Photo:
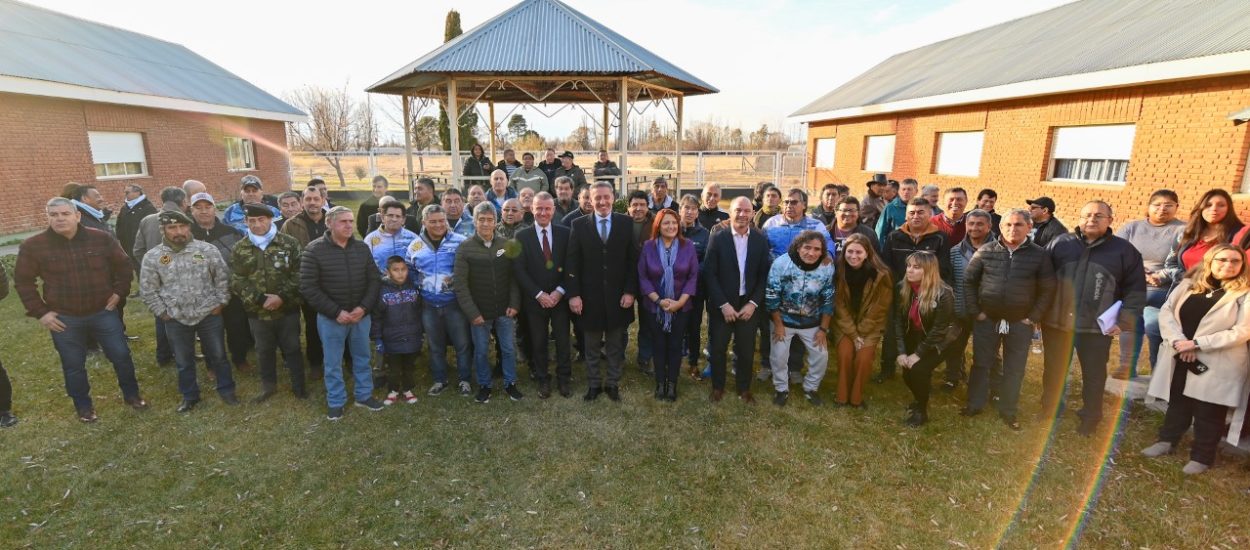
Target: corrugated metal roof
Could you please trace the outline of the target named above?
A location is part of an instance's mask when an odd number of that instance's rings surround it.
[[[1041,79],[1250,50],[1250,0],[1083,0],[895,55],[791,115],[798,116],[940,95]]]
[[[714,87],[557,0],[526,0],[427,54],[370,87],[369,92],[398,93],[404,89],[436,83],[450,73],[592,75],[653,75],[656,83],[682,91],[688,95],[718,92]]]
[[[185,100],[269,112],[303,116],[301,111],[178,44],[10,0],[0,0],[0,75],[82,86],[98,89]]]

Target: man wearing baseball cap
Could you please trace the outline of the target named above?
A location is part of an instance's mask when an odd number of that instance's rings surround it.
[[[1054,218],[1056,204],[1051,197],[1042,196],[1036,199],[1026,200],[1033,223],[1033,231],[1030,236],[1038,246],[1046,247],[1051,240],[1068,232],[1068,230],[1058,219]]]
[[[561,165],[555,169],[554,173],[555,177],[566,176],[573,180],[575,190],[579,190],[587,186],[587,181],[583,169],[573,163],[574,154],[566,149],[559,157]]]
[[[191,233],[192,219],[181,212],[165,211],[158,214],[164,237],[162,243],[145,253],[140,278],[141,297],[153,314],[165,321],[167,336],[173,348],[178,375],[178,388],[184,399],[177,409],[179,413],[190,412],[200,401],[200,389],[196,379],[195,340],[199,337],[207,365],[215,373],[218,393],[226,405],[236,405],[235,387],[225,349],[222,311],[229,300],[229,271],[216,246],[193,238]]]
[[[244,204],[263,204],[270,207],[276,217],[281,217],[276,198],[264,194],[261,179],[254,175],[247,175],[240,179],[240,199],[227,207],[222,216],[223,222],[241,233],[246,233],[248,229],[245,220],[246,215],[244,209]]]

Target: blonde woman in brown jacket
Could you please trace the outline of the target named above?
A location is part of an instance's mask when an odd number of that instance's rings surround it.
[[[860,234],[852,234],[844,241],[836,270],[835,281],[835,305],[834,330],[830,338],[831,347],[836,344],[839,374],[835,405],[848,405],[860,408],[866,407],[863,397],[864,382],[868,379],[876,353],[889,318],[890,307],[893,300],[893,283],[889,269],[881,260],[869,239]]]

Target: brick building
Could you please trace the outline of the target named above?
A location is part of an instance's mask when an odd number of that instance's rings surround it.
[[[132,182],[141,185],[156,204],[159,189],[191,179],[203,181],[215,197],[228,200],[238,194],[237,182],[245,173],[259,176],[269,192],[290,187],[285,123],[304,120],[304,113],[177,44],[8,0],[0,0],[0,212],[0,235],[43,227],[42,205],[69,181],[95,184],[115,211],[121,207],[123,187]]]
[[[1024,205],[1024,199],[1047,195],[1057,200],[1057,216],[1068,224],[1085,201],[1097,198],[1111,203],[1120,221],[1142,216],[1151,190],[1166,186],[1181,194],[1183,218],[1203,191],[1217,186],[1233,192],[1241,218],[1250,219],[1250,177],[1246,170],[1250,139],[1245,122],[1250,94],[1250,3],[1243,0],[1084,0],[896,55],[794,113],[791,120],[808,124],[808,186],[837,182],[849,184],[858,196],[873,173],[886,172],[893,180],[912,176],[924,184],[965,187],[974,199],[978,190],[988,186],[999,191],[999,211]]]

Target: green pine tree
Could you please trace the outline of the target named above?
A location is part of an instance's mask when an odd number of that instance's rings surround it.
[[[476,140],[476,129],[478,121],[477,112],[473,110],[468,112],[460,119],[459,130],[459,145],[461,150],[468,151]],[[444,41],[447,42],[463,34],[459,12],[451,9],[446,16]],[[440,106],[439,111],[439,121],[438,130],[440,142],[444,150],[451,150],[451,144],[449,127],[450,121],[446,110]]]

